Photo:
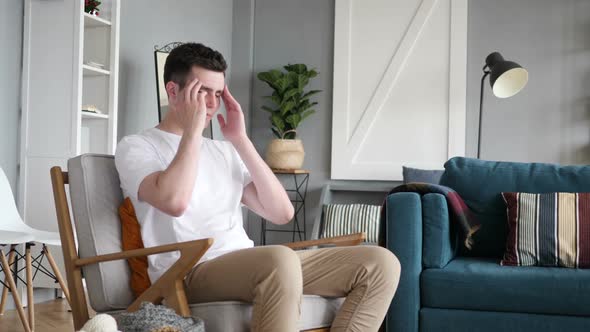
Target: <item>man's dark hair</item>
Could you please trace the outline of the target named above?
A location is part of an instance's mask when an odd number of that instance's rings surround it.
[[[177,83],[182,89],[186,83],[186,79],[193,66],[198,66],[210,70],[224,73],[227,68],[227,64],[222,54],[200,43],[184,43],[174,48],[167,57],[164,69],[164,81],[166,85],[170,81]]]

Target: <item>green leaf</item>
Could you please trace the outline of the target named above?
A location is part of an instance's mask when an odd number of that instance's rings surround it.
[[[286,92],[283,97],[284,100],[287,100],[292,98],[299,93],[299,92],[298,88],[292,88]]]
[[[311,103],[307,105],[303,108],[300,109],[301,113],[302,112],[316,105],[318,105],[318,102],[315,102]]]
[[[298,74],[302,74],[306,72],[307,72],[307,66],[304,64],[292,64],[294,65],[289,64],[289,65],[283,67],[290,72],[294,72]]]
[[[278,92],[273,92],[273,96],[272,94],[271,99],[278,107],[282,102],[282,99],[279,94]]]
[[[274,113],[271,117],[273,125],[281,132],[284,131],[285,124],[282,118],[279,114]]]
[[[290,86],[294,86],[296,87],[298,83],[298,77],[299,75],[295,72],[289,72],[285,75],[287,76],[290,84]]]
[[[277,138],[281,138],[281,134],[274,128],[271,128],[271,129],[273,133]]]
[[[269,82],[273,83],[285,75],[279,70],[274,69],[266,72],[261,72],[257,75],[258,79],[263,81],[265,82]]]
[[[290,85],[290,79],[288,76],[284,76],[282,77],[276,81],[276,83],[279,87],[279,90],[278,90],[281,95],[283,95]]]
[[[308,78],[312,78],[317,76],[318,74],[319,73],[315,70],[313,69],[308,72],[307,73]]]
[[[263,96],[263,98],[271,101],[278,106],[279,105],[281,104],[281,98],[275,91],[272,96]]]
[[[312,90],[306,93],[302,96],[302,100],[304,98],[308,98],[322,91],[323,90]]]
[[[315,113],[317,111],[313,110],[309,110],[305,112],[301,115],[301,117],[300,121],[302,121],[308,117],[309,116]]]
[[[305,75],[303,74],[298,76],[298,85],[297,85],[299,89],[303,89],[309,82],[309,78]]]
[[[257,76],[258,79],[266,83],[272,88],[275,90],[280,90],[280,85],[277,83],[284,75],[281,71],[275,69],[268,71],[259,73]]]
[[[291,110],[295,106],[295,102],[293,101],[289,101],[281,105],[280,110],[281,108],[281,115],[283,115],[283,116]]]
[[[301,116],[298,114],[291,114],[286,118],[286,122],[292,125],[293,128],[297,128],[298,125],[301,120]]]
[[[309,99],[302,99],[298,105],[297,104],[297,109],[301,112],[308,108],[309,108],[310,103]]]

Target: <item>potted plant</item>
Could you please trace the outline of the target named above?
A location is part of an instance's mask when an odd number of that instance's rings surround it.
[[[98,16],[99,14],[99,8],[98,8],[101,3],[101,1],[95,0],[85,0],[85,5],[84,10],[85,12],[90,14],[91,15]]]
[[[276,69],[260,73],[256,76],[271,87],[273,91],[272,95],[263,97],[271,102],[270,106],[265,105],[261,107],[270,114],[271,129],[275,137],[269,144],[266,153],[266,162],[272,169],[301,169],[304,159],[304,148],[301,140],[297,138],[297,129],[304,119],[316,112],[311,108],[319,103],[309,100],[313,96],[322,90],[304,90],[310,79],[319,75],[316,70],[310,69],[304,64],[290,64],[283,67],[284,71]]]

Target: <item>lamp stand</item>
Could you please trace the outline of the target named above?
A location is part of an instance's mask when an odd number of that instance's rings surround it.
[[[479,116],[478,137],[477,159],[480,159],[481,145],[481,140],[482,120],[483,98],[484,96],[484,82],[486,77],[490,74],[490,70],[486,70],[487,66],[487,65],[483,67],[483,69],[484,75],[482,76],[480,90],[480,95]]]

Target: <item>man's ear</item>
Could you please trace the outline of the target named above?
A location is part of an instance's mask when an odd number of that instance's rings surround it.
[[[165,87],[168,94],[169,99],[174,99],[177,97],[179,90],[179,85],[172,81],[170,81],[166,83]]]

